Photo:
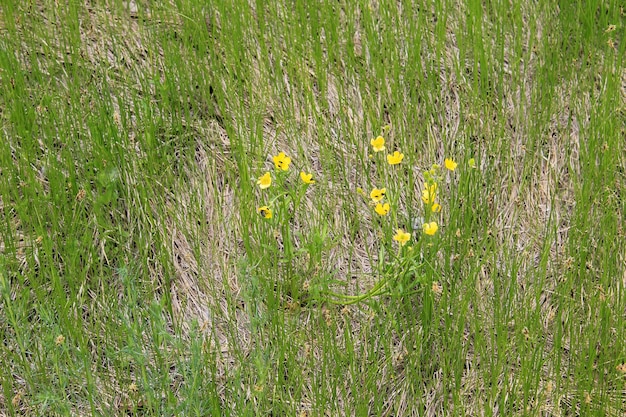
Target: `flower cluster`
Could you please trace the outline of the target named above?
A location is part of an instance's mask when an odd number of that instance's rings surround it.
[[[436,234],[439,228],[437,221],[431,220],[435,214],[440,213],[442,209],[441,205],[438,201],[438,195],[440,179],[440,165],[434,163],[430,169],[423,174],[425,180],[421,194],[421,199],[424,204],[425,220],[421,225],[424,234],[432,236]],[[374,188],[370,193],[370,197],[373,205],[375,205],[374,211],[381,216],[385,216],[389,214],[391,209],[389,203],[383,202],[386,192],[386,188]],[[384,136],[380,135],[370,141],[374,153],[382,152],[386,149]],[[393,238],[402,246],[406,244],[411,238],[411,234],[402,229],[398,228]],[[386,158],[389,165],[397,165],[401,163],[404,157],[402,153],[395,150],[393,154],[388,154]],[[446,158],[443,163],[446,170],[453,171],[456,169],[458,164],[452,158]],[[474,167],[474,161],[470,160],[470,166]]]
[[[385,197],[387,190],[384,188],[375,188],[371,191],[369,196],[374,206],[374,211],[380,216],[387,216],[391,210],[390,203],[382,201]],[[411,238],[411,234],[402,229],[398,228],[393,238],[396,241],[403,247]],[[370,141],[374,153],[382,152],[386,149],[384,136],[380,135]],[[401,164],[405,155],[397,150],[386,156],[387,163],[392,166]]]
[[[411,246],[404,250],[405,245],[410,242],[413,237],[410,231],[398,227],[400,217],[398,211],[400,190],[392,183],[388,183],[389,190],[384,186],[377,185],[368,193],[358,186],[356,191],[374,207],[374,211],[378,216],[389,218],[389,221],[381,221],[384,230],[381,235],[398,242],[397,255],[390,255],[390,262],[386,262],[380,278],[371,289],[363,293],[355,295],[349,295],[327,291],[325,292],[332,297],[331,301],[342,304],[354,304],[375,297],[387,294],[394,294],[394,290],[398,288],[403,295],[406,288],[415,289],[420,282],[427,282],[421,273],[415,273],[420,266],[416,261],[416,253],[420,256],[425,253],[421,250],[417,251]],[[431,169],[425,172],[421,198],[423,205],[423,217],[419,217],[419,223],[413,229],[422,229],[423,234],[431,236],[436,234],[439,228],[436,218],[443,209],[438,200],[439,187],[441,183],[441,166],[434,164]],[[399,150],[386,155],[387,164],[377,165],[377,171],[387,175],[390,169],[402,163],[404,156]],[[384,127],[383,133],[370,141],[373,152],[369,159],[380,161],[385,159],[373,156],[386,150],[385,139],[382,135],[390,128]],[[457,162],[447,157],[442,165],[449,171],[454,171],[457,167]],[[438,282],[434,281],[431,286],[433,294],[441,294],[442,290]],[[379,261],[386,259],[385,250],[387,245],[383,245]],[[399,281],[397,285],[393,286],[395,281]],[[389,202],[385,201],[389,197]]]
[[[272,157],[276,173],[279,177],[283,173],[288,171],[292,161],[290,157],[283,152],[280,153]],[[265,190],[271,187],[273,181],[272,172],[266,172],[257,179],[256,183],[261,190]],[[276,197],[271,200],[269,204],[258,207],[257,212],[265,219],[272,219],[273,215],[272,205]],[[300,173],[300,179],[305,185],[314,184],[313,174],[302,171]]]

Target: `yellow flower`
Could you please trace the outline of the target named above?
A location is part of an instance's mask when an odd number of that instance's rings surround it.
[[[396,233],[393,237],[393,239],[399,242],[401,246],[403,246],[410,240],[411,236],[411,234],[403,231],[402,229],[397,229]]]
[[[281,169],[279,170],[287,171],[291,162],[291,158],[287,156],[286,156],[284,152],[280,152],[278,155],[273,157],[273,159],[276,169]]]
[[[390,165],[395,165],[401,163],[402,160],[404,156],[405,155],[397,151],[395,151],[393,155],[387,155],[387,160]]]
[[[422,191],[422,199],[425,204],[433,204],[436,197],[437,185],[438,184],[434,183],[430,185],[424,183],[424,188]]]
[[[380,202],[384,197],[386,192],[386,188],[383,188],[379,189],[375,188],[371,191],[370,196],[370,198],[376,203]]]
[[[262,206],[257,209],[257,212],[266,219],[271,219],[272,217],[272,210],[267,206]]]
[[[311,184],[315,183],[315,180],[312,180],[312,174],[306,174],[303,170],[300,174],[300,177],[302,181],[306,184]]]
[[[390,207],[389,203],[385,203],[385,204],[378,203],[375,208],[376,213],[380,215],[380,216],[384,216],[387,215],[390,209]]]
[[[437,232],[438,228],[438,227],[437,223],[433,221],[433,222],[423,224],[423,231],[428,235],[433,235]]]
[[[477,167],[476,166],[475,160],[476,159],[472,158],[470,159],[469,159],[468,163],[469,167],[473,169]]]
[[[374,152],[379,152],[384,150],[385,148],[385,141],[383,137],[381,136],[376,137],[378,138],[372,139],[371,140],[371,144],[373,148]]]
[[[456,168],[458,164],[453,160],[450,158],[446,158],[444,161],[445,168],[451,171],[454,171]]]
[[[440,204],[436,203],[434,203],[431,208],[432,212],[436,213],[440,212],[442,208]]]
[[[264,189],[269,188],[272,182],[271,176],[269,172],[266,172],[264,175],[258,178],[257,183],[261,189]]]

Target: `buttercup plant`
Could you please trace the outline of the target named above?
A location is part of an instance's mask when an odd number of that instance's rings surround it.
[[[419,235],[415,236],[400,227],[396,227],[392,239],[398,244],[396,253],[390,252],[390,262],[385,262],[388,245],[385,241],[381,247],[379,257],[380,272],[381,277],[369,291],[356,295],[347,295],[329,291],[325,293],[330,297],[330,301],[340,304],[352,304],[368,300],[374,297],[393,293],[394,289],[400,289],[400,296],[416,289],[423,279],[423,275],[420,271],[422,264],[416,261],[416,255],[422,256],[421,252],[414,250],[413,246],[404,247],[413,239],[419,246],[421,242]],[[423,217],[417,229],[428,238],[432,238],[439,232],[439,225],[437,219],[443,209],[438,200],[439,186],[441,182],[440,165],[434,163],[430,169],[424,172],[424,183],[421,192],[421,198],[423,205]],[[391,221],[398,222],[398,195],[391,194],[391,204],[383,201],[387,194],[387,189],[374,187],[369,195],[375,213],[382,217],[387,216],[390,212],[394,214]],[[392,166],[401,164],[404,154],[399,151],[387,155],[387,163]],[[370,141],[374,152],[382,152],[385,148],[385,140],[382,135]],[[450,171],[454,171],[458,165],[452,158],[445,158],[444,163],[445,168]],[[361,187],[357,187],[359,193],[364,194]]]
[[[353,304],[386,294],[394,294],[405,295],[426,288],[424,278],[421,259],[423,255],[420,249],[425,239],[431,239],[436,236],[440,228],[438,221],[442,208],[438,198],[442,181],[441,166],[435,163],[423,175],[424,180],[421,195],[423,216],[419,225],[413,225],[413,231],[407,231],[399,225],[403,223],[398,209],[401,193],[391,188],[389,197],[387,187],[373,187],[367,196],[361,187],[357,187],[358,193],[368,200],[374,215],[380,219],[379,225],[383,239],[379,252],[379,274],[381,278],[366,292],[355,295],[347,295],[328,290],[323,290],[315,292],[324,300],[339,304]],[[287,187],[286,182],[292,160],[283,151],[272,157],[274,165],[274,175],[268,171],[258,178],[257,184],[264,194],[270,188],[270,199],[264,198],[265,204],[258,207],[257,212],[263,219],[276,226],[273,235],[282,239],[281,265],[287,266],[283,273],[289,296],[294,300],[298,300],[301,288],[298,277],[292,270],[296,246],[292,238],[291,221],[300,204],[306,190],[311,185],[316,183],[313,174],[302,170],[299,174],[299,187]],[[387,166],[394,167],[381,171],[387,178],[378,181],[394,184],[392,177],[404,159],[404,154],[398,150],[386,156]],[[385,152],[385,138],[381,135],[370,141],[374,153]],[[457,165],[452,158],[445,158],[443,165],[450,173],[456,169]],[[390,250],[394,244],[397,250]]]
[[[298,210],[307,188],[316,182],[312,174],[300,170],[298,182],[299,186],[295,187],[286,185],[290,172],[291,158],[282,151],[271,157],[274,165],[274,172],[266,172],[257,179],[257,186],[262,190],[261,197],[263,203],[256,210],[260,216],[272,229],[272,235],[282,243],[281,248],[276,247],[276,253],[280,260],[279,264],[283,266],[282,275],[285,292],[295,301],[299,295],[299,277],[293,271],[293,258],[296,250],[290,225],[295,214]],[[265,241],[272,241],[261,238]]]

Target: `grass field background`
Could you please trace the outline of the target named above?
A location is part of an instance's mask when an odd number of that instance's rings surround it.
[[[623,416],[626,412],[626,171],[626,5],[618,1],[267,1],[73,1],[1,1],[0,17],[0,415],[359,416]],[[459,163],[455,171],[441,170],[438,193],[442,210],[436,214],[423,210],[424,172],[447,157]],[[385,186],[392,210],[380,217],[369,202],[369,192]],[[423,233],[418,219],[431,216],[440,228],[433,237]],[[276,171],[272,158],[282,151],[292,159],[289,171]],[[405,247],[392,239],[398,227],[412,234]],[[398,150],[405,155],[400,165],[388,165],[384,156]],[[370,140],[383,134],[386,151],[373,152]],[[355,297],[383,284],[384,292],[356,302]],[[269,171],[273,185],[262,191],[256,181]],[[312,173],[315,184],[303,185],[298,172]],[[273,218],[265,219],[256,209],[267,204]]]

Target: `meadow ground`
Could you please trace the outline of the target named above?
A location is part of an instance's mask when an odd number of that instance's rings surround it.
[[[626,5],[617,1],[374,1],[98,1],[3,1],[0,10],[0,415],[358,416],[623,416],[626,412],[626,230],[624,226],[626,181]]]

